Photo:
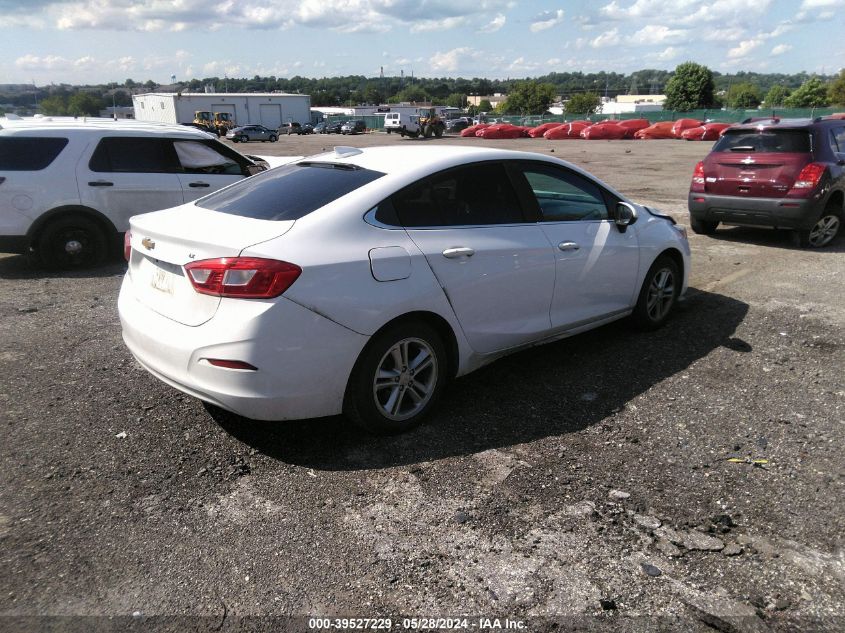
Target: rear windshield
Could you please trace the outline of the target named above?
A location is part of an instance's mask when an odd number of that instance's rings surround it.
[[[34,137],[24,137],[16,136],[0,138],[0,171],[35,171],[44,169],[50,165],[68,143],[68,138]]]
[[[282,221],[298,219],[347,194],[356,189],[381,177],[383,173],[347,165],[328,163],[307,162],[283,166],[254,176],[232,186],[203,198],[196,203],[200,207],[224,213],[257,219]]]
[[[734,152],[738,153],[747,152],[788,153],[809,153],[811,149],[811,137],[809,132],[805,130],[767,130],[762,131],[752,130],[739,130],[727,131],[716,144],[712,151],[717,152]]]

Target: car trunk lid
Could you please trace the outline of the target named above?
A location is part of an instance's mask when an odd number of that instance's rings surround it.
[[[166,210],[133,217],[130,224],[132,249],[129,264],[129,274],[138,301],[163,316],[188,326],[198,326],[213,318],[220,303],[220,297],[197,293],[183,268],[186,264],[207,259],[238,256],[246,247],[284,234],[293,225],[294,221],[272,221],[247,218],[216,212],[189,204]]]

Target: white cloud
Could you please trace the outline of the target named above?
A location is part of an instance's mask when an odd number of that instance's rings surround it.
[[[431,32],[436,32],[453,29],[467,24],[467,18],[462,16],[456,17],[448,17],[436,20],[423,20],[412,25],[410,29],[412,33]]]
[[[650,61],[661,62],[667,62],[676,59],[680,56],[682,49],[670,46],[659,52],[646,55],[645,58]]]
[[[488,33],[493,33],[498,31],[505,25],[506,21],[506,16],[503,14],[497,14],[489,23],[477,29],[481,32]]]
[[[644,27],[629,37],[628,40],[631,43],[636,43],[645,45],[650,44],[655,44],[676,43],[685,41],[690,38],[690,34],[688,30],[682,29],[674,29],[663,25],[649,24]]]
[[[432,56],[430,61],[432,70],[451,72],[457,71],[460,66],[461,59],[465,57],[473,54],[473,50],[468,47],[460,47],[444,53],[437,52]]]
[[[538,32],[549,29],[559,24],[563,21],[565,13],[561,8],[553,12],[544,12],[536,17],[530,26],[531,32]]]
[[[740,59],[744,58],[756,49],[763,43],[763,39],[750,39],[740,42],[738,46],[729,50],[727,54],[728,58],[733,59]]]
[[[670,2],[663,0],[638,0],[625,6],[619,0],[614,0],[600,8],[599,15],[605,19],[629,21],[635,19],[643,19],[658,18],[663,22],[692,27],[713,23],[724,24],[753,22],[754,18],[767,13],[773,0],[757,0],[753,3],[738,3],[734,0],[715,0],[705,3],[698,0],[674,0]]]
[[[619,35],[619,28],[615,28],[601,34],[590,41],[590,46],[594,48],[602,48],[618,44],[620,40]]]
[[[788,44],[781,44],[774,47],[771,52],[771,56],[776,56],[781,55],[788,52],[793,49],[793,46]]]

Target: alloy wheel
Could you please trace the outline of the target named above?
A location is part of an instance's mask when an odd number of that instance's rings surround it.
[[[668,268],[661,268],[654,275],[649,286],[646,304],[646,308],[649,318],[656,322],[659,321],[671,310],[675,295],[675,283],[673,271]]]
[[[809,240],[809,244],[814,247],[820,247],[825,246],[832,241],[839,231],[840,225],[840,221],[838,216],[833,213],[828,215],[823,215],[810,231]]]
[[[434,393],[439,374],[439,369],[435,353],[427,342],[418,338],[406,338],[397,342],[384,354],[377,367],[373,382],[373,395],[376,406],[380,413],[389,420],[400,421],[408,420],[423,410]]]

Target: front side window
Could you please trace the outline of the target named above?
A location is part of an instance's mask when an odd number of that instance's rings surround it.
[[[50,165],[61,152],[68,143],[68,138],[50,137],[27,137],[16,136],[0,138],[0,171],[36,171],[44,169]]]
[[[381,177],[383,173],[343,164],[311,162],[304,162],[284,166],[264,172],[225,189],[202,198],[196,205],[206,209],[239,216],[267,220],[296,220]]]
[[[550,222],[575,221],[597,221],[609,219],[607,205],[599,187],[584,177],[574,172],[549,165],[532,165],[523,167],[523,173],[539,207],[541,221]]]
[[[517,196],[511,184],[504,166],[499,163],[483,163],[449,170],[428,178],[397,193],[391,199],[392,206],[400,223],[407,227],[466,226],[520,223],[525,221]]]
[[[89,168],[95,172],[144,173],[174,173],[179,171],[176,155],[171,141],[167,139],[138,137],[106,137],[100,141],[89,163]]]

